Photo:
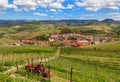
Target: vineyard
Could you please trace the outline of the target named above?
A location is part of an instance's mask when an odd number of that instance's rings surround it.
[[[71,82],[69,81],[74,82],[120,82],[120,58],[120,49],[119,42],[114,42],[113,45],[110,43],[101,45],[84,47],[85,48],[65,48],[47,47],[31,46],[11,47],[1,47],[0,50],[0,82]],[[47,69],[50,65],[50,70],[55,74],[49,78],[44,78],[34,73],[28,72],[25,69],[25,65],[29,63],[32,64],[33,62],[35,66],[36,65],[40,62],[41,60]],[[114,44],[114,47],[110,47],[113,46]],[[107,47],[109,46],[110,48]]]

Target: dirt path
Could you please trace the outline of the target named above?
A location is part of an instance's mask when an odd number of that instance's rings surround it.
[[[17,68],[13,66],[14,67],[12,67],[4,72],[2,73],[4,74],[9,73],[13,73],[17,71]],[[20,68],[24,66],[25,65],[18,65],[18,68]]]
[[[64,78],[59,77],[55,75],[51,77],[51,81],[54,82],[69,82],[69,80]]]

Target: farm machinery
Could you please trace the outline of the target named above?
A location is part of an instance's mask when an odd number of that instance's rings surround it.
[[[40,65],[34,66],[29,64],[25,66],[25,69],[30,72],[36,73],[36,74],[41,76],[47,78],[53,75],[54,74],[50,71],[50,67],[49,69],[45,68],[43,64],[38,64]]]

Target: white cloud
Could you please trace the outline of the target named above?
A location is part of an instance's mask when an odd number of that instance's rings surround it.
[[[61,3],[65,1],[66,0],[57,0],[58,3]]]
[[[18,11],[16,12],[21,11],[23,10],[19,8],[15,8],[14,11]]]
[[[72,9],[74,6],[75,5],[69,4],[67,5],[67,9]]]
[[[112,13],[108,13],[105,15],[119,15],[120,13],[116,12]]]
[[[48,5],[52,3],[54,0],[37,0],[37,5],[44,8],[48,7]]]
[[[49,7],[55,9],[64,9],[65,8],[61,3],[57,2],[54,2],[50,4],[49,3]]]
[[[86,10],[97,11],[98,10],[107,8],[108,9],[119,9],[120,5],[120,0],[82,0],[81,2],[77,1],[76,4],[77,6],[81,7],[85,7]]]
[[[9,4],[8,0],[1,0],[0,3],[0,10],[4,10],[9,8],[13,8],[15,12],[16,11],[20,11],[25,10],[26,11],[35,10],[35,9],[40,7],[45,8],[51,9],[49,10],[53,12],[54,12],[58,11],[56,12],[60,12],[63,11],[59,9],[72,9],[73,7],[73,5],[72,4],[68,4],[67,7],[63,6],[63,4],[62,3],[66,0],[13,0],[13,3],[11,4]]]
[[[54,12],[55,12],[55,9],[58,13],[59,12],[63,11],[60,9],[72,9],[73,7],[73,5],[71,4],[67,4],[67,6],[65,6],[62,4],[66,1],[64,0],[13,0],[13,3],[11,4],[9,4],[8,0],[1,0],[0,3],[0,10],[5,10],[6,9],[13,8],[15,12],[16,11],[22,11],[23,10],[27,11],[34,10],[40,7],[45,8],[47,8]]]
[[[54,13],[62,12],[62,10],[58,9],[50,9],[51,12],[56,12]]]
[[[60,8],[64,8],[62,4],[63,1],[64,3],[64,0],[37,0],[37,5],[41,7],[46,8],[48,7],[54,9]]]
[[[119,15],[115,15],[111,17],[113,18],[111,19],[118,20],[120,21],[120,14]]]
[[[62,12],[63,11],[59,9],[58,12]]]
[[[118,12],[114,12],[112,13],[108,13],[104,15],[106,15],[110,18],[116,20],[120,20],[120,13]]]
[[[55,9],[50,9],[51,12],[57,12],[57,10]]]
[[[34,15],[41,16],[47,16],[47,14],[39,13],[34,13]]]
[[[0,10],[3,10],[9,8],[16,8],[16,6],[12,4],[10,4],[9,5],[8,0],[1,0],[0,3]]]
[[[23,6],[25,8],[22,8],[26,11],[33,10],[35,10],[37,5],[36,0],[14,0],[13,3],[15,5],[19,6]]]

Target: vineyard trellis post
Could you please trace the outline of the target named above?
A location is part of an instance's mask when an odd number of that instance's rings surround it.
[[[2,53],[2,64],[4,67],[4,55]]]
[[[27,59],[28,66],[30,63],[30,62],[28,58]]]
[[[18,64],[19,63],[15,62],[17,71],[17,73],[19,69],[18,68]]]
[[[15,56],[12,52],[13,60],[13,61],[15,65],[16,57],[16,53]]]
[[[71,68],[70,78],[70,82],[72,82],[72,78],[73,72],[73,68]]]
[[[68,63],[67,65],[67,78],[68,80]],[[67,81],[67,82],[68,82],[69,81]]]
[[[51,79],[50,75],[49,76],[49,82],[51,81]],[[50,64],[49,65],[49,74],[50,74]]]
[[[32,58],[32,67],[34,64],[34,58]]]

